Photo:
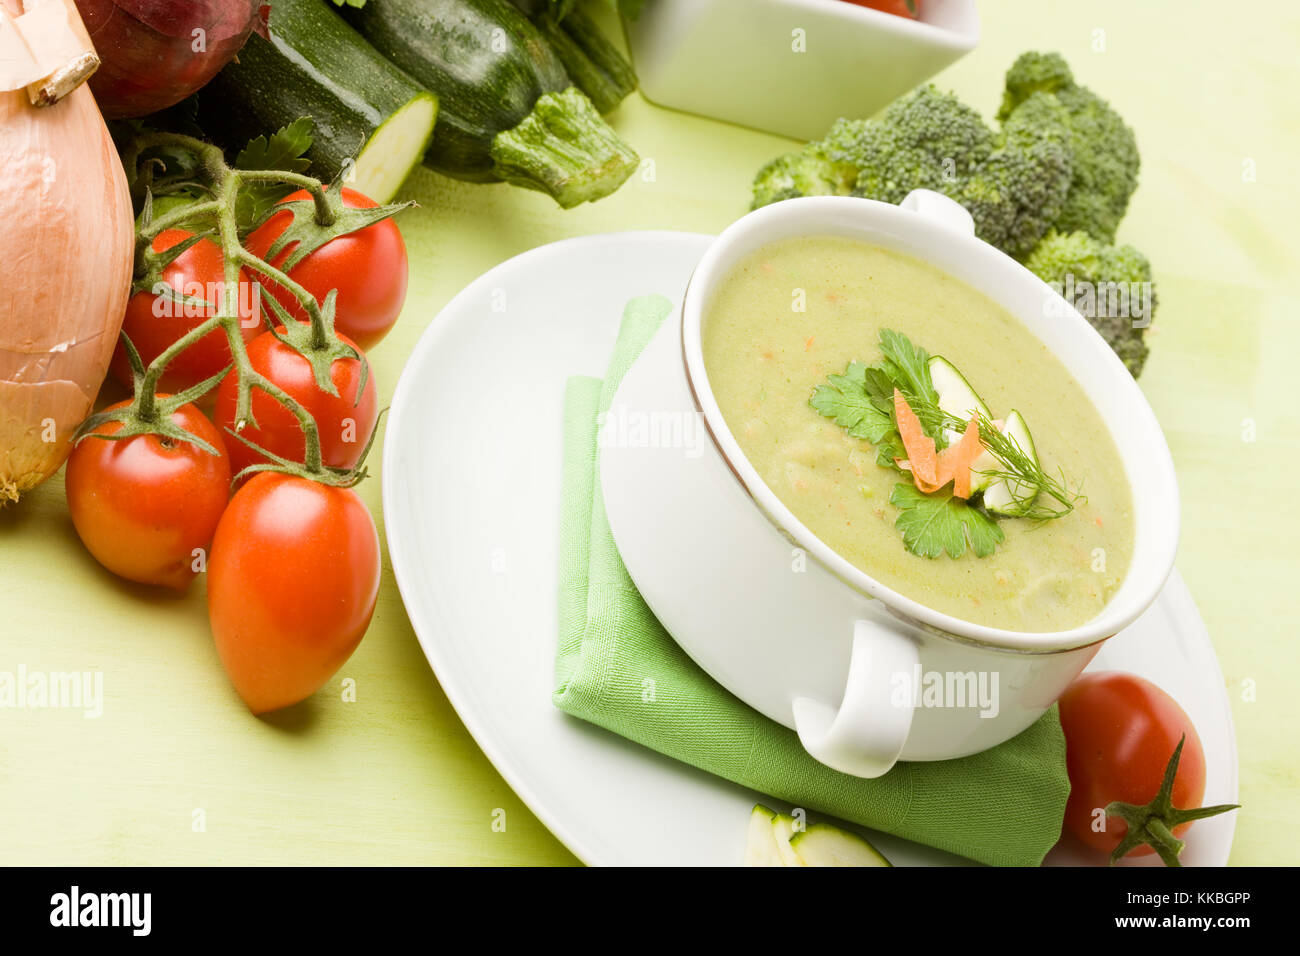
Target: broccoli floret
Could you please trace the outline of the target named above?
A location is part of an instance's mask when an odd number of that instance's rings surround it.
[[[998,122],[1005,122],[1016,107],[1037,92],[1055,93],[1063,89],[1076,86],[1069,66],[1059,54],[1051,53],[1026,52],[1017,58],[1005,75],[1005,88],[1002,103],[997,116]]]
[[[994,134],[977,112],[961,103],[956,97],[927,85],[891,105],[875,120],[838,119],[824,140],[810,143],[803,151],[776,158],[761,170],[755,179],[752,209],[775,201],[807,195],[854,195],[897,204],[914,188],[929,188],[955,196],[965,178],[990,155]]]
[[[877,121],[866,123],[839,120],[825,142],[826,153],[835,159],[852,164],[859,171],[852,194],[896,204],[914,189],[925,188],[953,195],[960,187],[960,183],[988,157],[993,147],[994,134],[979,114],[952,95],[927,84],[888,107]]]
[[[1099,239],[1113,241],[1118,226],[1126,212],[1129,200],[1136,187],[1140,161],[1134,134],[1106,102],[1080,86],[1056,94],[1073,118],[1075,163],[1070,192],[1056,226],[1061,231],[1085,230]]]
[[[829,159],[821,148],[821,143],[813,143],[802,151],[783,155],[769,162],[759,171],[754,180],[752,209],[781,200],[813,195],[849,195],[857,175],[856,168]]]
[[[975,223],[977,235],[1015,258],[1023,258],[1036,246],[1061,213],[1072,181],[1072,154],[1068,114],[1055,96],[1038,92],[1014,110],[998,136],[996,147],[964,184],[956,198],[969,210]]]
[[[1019,57],[1007,73],[1004,98],[997,118],[1009,122],[1018,108],[1036,93],[1052,93],[1069,114],[1073,160],[1072,180],[1068,196],[1053,225],[1064,234],[1082,230],[1105,242],[1112,242],[1137,182],[1139,159],[1135,135],[1107,102],[1085,87],[1076,83],[1067,64],[1059,54],[1026,53]]]
[[[1072,134],[1069,114],[1056,96],[1046,93],[1036,93],[1027,98],[1003,121],[999,139],[1000,144],[1023,149],[1031,149],[1044,144],[1054,146],[1060,151],[1070,151]]]
[[[1009,70],[996,136],[975,111],[929,84],[890,105],[877,120],[838,120],[824,139],[768,164],[755,179],[753,207],[803,195],[854,195],[897,204],[913,189],[930,188],[963,203],[971,213],[979,236],[1017,258],[1024,258],[1051,228],[1066,234],[1081,230],[1109,244],[1136,185],[1138,158],[1134,135],[1106,102],[1075,82],[1069,67],[1058,54],[1024,53]]]
[[[1082,231],[1067,233],[1050,232],[1025,260],[1026,267],[1059,291],[1099,332],[1136,378],[1140,373],[1149,353],[1144,336],[1154,314],[1156,299],[1150,264],[1143,254],[1131,246],[1113,246]]]

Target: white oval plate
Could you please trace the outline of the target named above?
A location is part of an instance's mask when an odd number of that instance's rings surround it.
[[[424,332],[396,387],[384,443],[382,478],[386,536],[395,576],[416,634],[446,694],[480,747],[520,797],[573,853],[589,865],[736,865],[742,858],[748,812],[763,796],[687,766],[557,711],[550,702],[555,648],[563,390],[570,374],[603,375],[627,299],[656,291],[677,300],[711,236],[669,232],[631,232],[575,238],[533,249],[490,270],[455,297]],[[1223,681],[1208,635],[1176,570],[1157,603],[1129,629],[1106,643],[1090,668],[1132,671],[1153,680],[1178,699],[1194,721],[1207,752],[1206,804],[1237,802],[1236,743]],[[1197,822],[1182,858],[1187,865],[1224,865],[1231,845],[1235,813]],[[898,865],[965,864],[969,861],[883,834],[871,834],[881,850]],[[1095,863],[1059,847],[1048,858],[1052,864]]]

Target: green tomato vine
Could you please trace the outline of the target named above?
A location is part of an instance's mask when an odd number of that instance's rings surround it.
[[[365,228],[414,204],[408,203],[353,209],[342,202],[342,176],[329,185],[304,173],[278,169],[247,170],[229,166],[220,148],[185,134],[145,131],[132,138],[121,152],[131,191],[144,205],[137,233],[132,293],[151,292],[181,306],[200,306],[211,311],[212,304],[171,288],[162,278],[163,270],[201,239],[211,239],[219,246],[223,259],[224,292],[214,312],[174,342],[145,367],[125,332],[121,334],[133,376],[133,400],[126,406],[88,416],[74,437],[76,443],[88,437],[120,440],[143,434],[192,443],[213,455],[217,450],[170,420],[174,410],[205,395],[234,369],[238,387],[233,435],[270,461],[241,471],[236,480],[256,471],[276,470],[331,485],[350,487],[366,476],[362,463],[349,470],[324,465],[317,422],[298,401],[251,366],[241,328],[238,304],[241,270],[266,279],[289,291],[307,316],[306,322],[294,318],[257,282],[261,302],[273,312],[274,322],[261,313],[270,331],[310,362],[316,386],[331,395],[339,395],[330,375],[334,361],[351,358],[362,363],[358,400],[370,373],[366,355],[334,334],[335,291],[321,302],[287,274],[302,259],[334,238]],[[265,392],[294,415],[306,439],[303,462],[287,461],[241,436],[242,429],[255,424],[251,396],[254,389]],[[217,329],[224,333],[232,358],[230,366],[179,394],[160,397],[157,390],[164,371],[177,356]],[[243,237],[272,216],[287,212],[292,219],[266,254],[270,260],[289,250],[279,268],[244,248]],[[267,186],[286,194],[295,188],[308,191],[310,199],[268,204],[248,222],[240,224],[240,198],[252,189]],[[160,253],[153,250],[153,241],[166,230],[183,228],[194,235]],[[154,198],[180,194],[193,199],[157,217],[153,213]],[[110,420],[123,426],[110,436],[95,431]],[[188,163],[170,164],[158,154],[188,156]]]

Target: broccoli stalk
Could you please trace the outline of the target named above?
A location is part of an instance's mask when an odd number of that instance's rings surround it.
[[[1156,299],[1150,264],[1140,252],[1131,246],[1113,246],[1082,231],[1067,233],[1051,232],[1025,260],[1026,267],[1062,294],[1103,337],[1135,377],[1141,373],[1149,351],[1143,337],[1154,315]]]

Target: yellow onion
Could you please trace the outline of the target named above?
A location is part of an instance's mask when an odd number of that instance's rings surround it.
[[[68,456],[71,434],[90,411],[116,343],[130,288],[134,243],[132,210],[124,171],[84,75],[73,76],[74,89],[50,93],[51,83],[26,83],[14,66],[25,55],[44,69],[52,49],[67,66],[67,33],[22,16],[54,3],[66,9],[68,28],[85,36],[70,0],[0,0],[0,59],[11,65],[0,78],[0,321],[0,507],[51,476]],[[52,105],[32,105],[60,96]]]

